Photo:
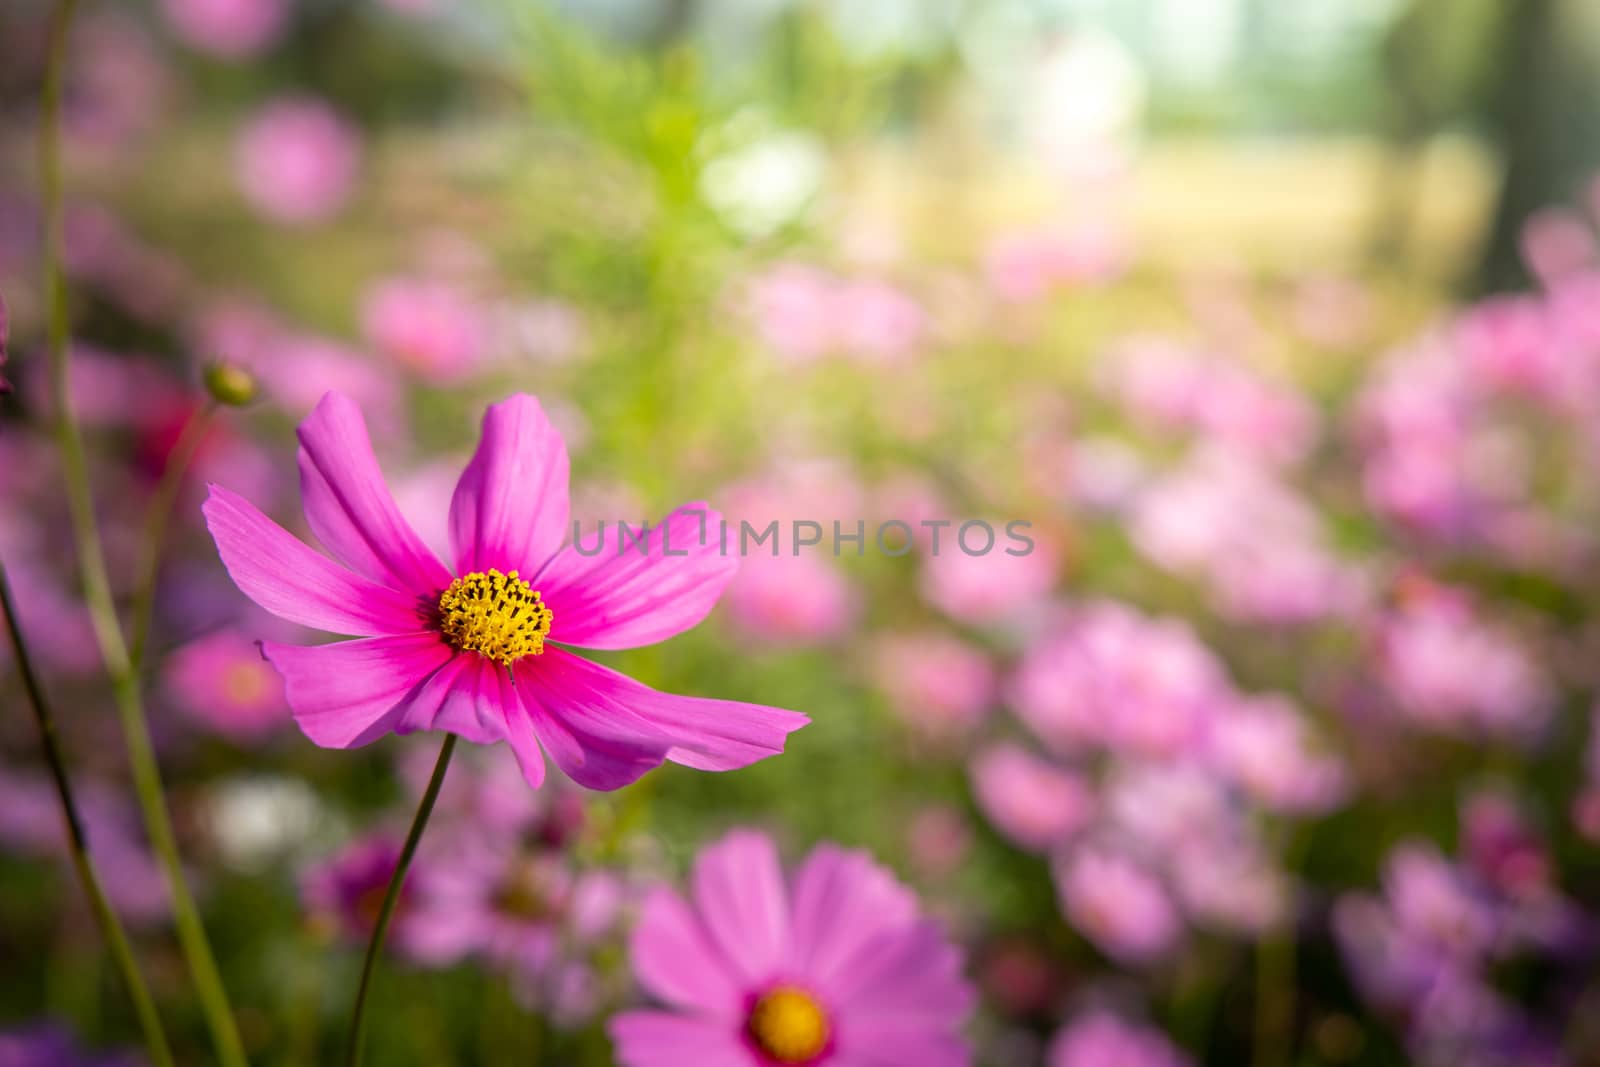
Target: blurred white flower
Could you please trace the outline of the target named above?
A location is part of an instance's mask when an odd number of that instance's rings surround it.
[[[708,204],[732,227],[749,238],[768,234],[802,215],[820,188],[828,166],[822,142],[813,134],[795,131],[777,133],[709,161],[701,178],[701,192]]]

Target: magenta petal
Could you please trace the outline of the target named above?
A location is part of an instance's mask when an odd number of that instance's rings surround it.
[[[625,675],[558,649],[548,648],[530,673],[536,678],[550,664],[559,663],[569,689],[585,691],[589,703],[607,709],[608,715],[624,715],[644,729],[671,742],[666,759],[696,769],[717,771],[737,769],[782,752],[787,735],[810,721],[804,714],[762,705],[661,693]]]
[[[743,1010],[743,991],[729,971],[728,965],[710,941],[698,918],[677,893],[658,887],[647,896],[630,940],[630,957],[639,983],[654,996],[672,1005],[737,1020]]]
[[[396,733],[407,734],[421,730],[448,731],[477,744],[491,744],[504,738],[506,715],[502,707],[499,683],[494,676],[497,669],[493,662],[475,654],[464,653],[456,655],[432,676],[411,702],[396,726]]]
[[[607,1028],[614,1046],[615,1058],[620,1067],[764,1067],[756,1054],[747,1047],[738,1028],[727,1023],[656,1011],[630,1011],[612,1017]]]
[[[881,935],[886,929],[907,929],[915,922],[919,908],[914,895],[889,872],[864,853],[823,842],[812,851],[795,876],[793,910],[794,968],[824,984],[831,983],[867,943]]]
[[[788,900],[776,848],[769,836],[747,830],[732,832],[700,853],[691,875],[695,904],[709,937],[738,976],[748,984],[760,984],[779,976],[790,951],[790,921]]]
[[[577,784],[596,790],[612,790],[631,783],[664,761],[673,741],[635,714],[625,701],[619,701],[613,687],[592,672],[593,665],[558,649],[548,648],[530,668],[517,667],[517,689],[535,736],[563,772]]]
[[[436,594],[451,582],[450,574],[402,517],[379,468],[360,409],[341,393],[328,392],[297,431],[301,445],[298,459],[304,512],[311,529],[329,552],[354,570],[374,580],[426,595]]]
[[[722,516],[701,502],[678,508],[645,536],[626,535],[615,525],[582,547],[599,551],[587,556],[570,544],[551,560],[535,584],[555,615],[554,637],[563,643],[589,648],[618,649],[654,644],[694,627],[706,617],[737,570],[737,559],[718,548]]]
[[[415,634],[425,628],[413,597],[357,575],[316,552],[232,492],[213,484],[202,510],[223,562],[238,588],[261,607],[289,621],[340,634],[363,636]]]
[[[306,647],[264,642],[263,653],[284,678],[286,698],[300,728],[315,743],[326,748],[347,748],[367,744],[395,728],[413,698],[423,690],[430,676],[456,654],[433,633],[398,637],[381,637]]]
[[[569,505],[568,492],[569,461],[564,443],[535,398],[520,393],[488,408],[484,417],[479,446],[458,482],[450,507],[450,534],[458,572],[517,569],[525,576],[532,576],[560,547],[565,537]]]

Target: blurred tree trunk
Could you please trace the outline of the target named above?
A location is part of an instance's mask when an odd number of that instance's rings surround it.
[[[1498,77],[1490,103],[1492,123],[1504,157],[1504,179],[1476,282],[1480,292],[1520,287],[1527,281],[1517,242],[1527,216],[1542,207],[1572,202],[1600,168],[1600,0],[1508,0],[1500,51]]]

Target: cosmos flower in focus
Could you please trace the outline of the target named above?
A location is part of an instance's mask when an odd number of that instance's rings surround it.
[[[324,222],[339,212],[350,195],[361,161],[361,142],[355,129],[324,102],[310,97],[287,97],[268,104],[245,126],[236,145],[235,168],[238,185],[253,207],[271,221],[295,226]]]
[[[308,525],[334,558],[315,552],[230,490],[214,485],[203,509],[223,562],[240,590],[266,610],[295,623],[359,638],[310,648],[265,641],[262,651],[284,679],[288,703],[305,735],[322,747],[353,748],[388,734],[442,729],[479,744],[507,742],[530,786],[543,782],[546,754],[577,784],[600,790],[620,788],[667,760],[704,770],[736,769],[782,751],[786,735],[809,720],[797,713],[766,706],[663,694],[557,646],[556,642],[597,649],[631,648],[658,642],[698,624],[714,606],[738,564],[701,533],[716,528],[721,516],[703,505],[685,505],[633,545],[614,529],[600,551],[563,546],[568,516],[568,460],[565,445],[534,398],[520,394],[488,408],[478,449],[460,478],[449,508],[453,569],[438,560],[403,519],[382,477],[360,411],[341,394],[329,393],[299,429],[302,498]]]
[[[873,1064],[877,1067],[956,1067],[970,1062],[970,1050],[957,1032],[972,1006],[973,992],[961,975],[961,956],[932,923],[921,918],[915,896],[866,855],[825,844],[816,847],[787,886],[771,839],[754,831],[736,831],[700,853],[692,874],[692,904],[667,888],[649,896],[629,946],[633,969],[642,986],[668,1008],[624,1012],[609,1025],[618,1061],[626,1067],[769,1067]]]

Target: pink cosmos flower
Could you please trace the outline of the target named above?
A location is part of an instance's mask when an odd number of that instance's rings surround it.
[[[365,296],[362,312],[364,334],[373,346],[431,381],[455,381],[478,366],[487,346],[490,323],[485,311],[451,284],[425,279],[393,278],[374,285]]]
[[[1017,615],[1038,605],[1054,586],[1061,563],[1061,551],[1053,539],[1037,530],[1027,531],[1034,545],[1022,555],[1009,554],[1012,550],[1025,551],[1024,546],[1005,540],[1004,523],[990,523],[998,536],[990,551],[972,556],[953,543],[955,530],[944,530],[945,538],[935,554],[929,556],[919,584],[923,598],[955,621],[983,625],[1013,621]],[[973,527],[970,545],[975,552],[985,543],[981,529]]]
[[[257,741],[273,732],[287,718],[282,679],[264,659],[255,642],[236,630],[221,630],[189,642],[171,655],[164,668],[164,681],[172,700],[192,718],[227,738],[244,743]]]
[[[290,13],[288,0],[163,0],[163,10],[174,31],[190,46],[223,58],[237,59],[255,55],[274,43],[283,33]]]
[[[1140,963],[1162,957],[1175,945],[1182,933],[1182,922],[1168,893],[1158,879],[1128,857],[1105,848],[1082,848],[1058,858],[1055,874],[1064,914],[1075,927],[1106,953],[1121,962]]]
[[[554,645],[617,649],[656,643],[698,624],[713,607],[738,564],[699,531],[717,528],[720,517],[702,504],[679,508],[639,546],[613,536],[596,555],[563,546],[568,516],[568,460],[564,444],[533,397],[521,394],[489,407],[477,451],[462,474],[450,505],[453,569],[440,562],[404,521],[385,484],[358,408],[340,394],[328,394],[300,427],[299,465],[308,526],[335,558],[318,554],[230,490],[214,485],[202,510],[234,584],[261,607],[289,621],[359,638],[313,648],[265,642],[263,652],[284,678],[288,703],[306,736],[323,747],[349,748],[388,734],[441,729],[480,744],[506,741],[533,787],[543,782],[546,750],[565,775],[589,789],[618,789],[667,760],[710,771],[742,767],[783,750],[785,735],[809,721],[798,713],[764,706],[663,694]]]
[[[778,646],[801,646],[826,643],[849,631],[859,611],[858,594],[838,567],[816,554],[778,556],[755,555],[748,557],[728,591],[729,615],[741,636],[754,642]],[[738,531],[730,533],[730,546]]]
[[[1094,796],[1089,786],[1077,775],[1036,756],[1015,744],[998,744],[981,751],[970,768],[976,802],[1000,832],[1024,849],[1042,852],[1067,840],[1084,826],[1094,811]]]
[[[270,220],[286,224],[303,225],[325,221],[338,213],[348,199],[360,165],[361,145],[355,129],[323,101],[308,97],[287,97],[268,104],[253,118],[240,135],[235,154],[236,177],[242,191],[252,205]]]
[[[1192,1062],[1159,1031],[1129,1023],[1107,1012],[1097,1011],[1074,1020],[1059,1032],[1051,1044],[1048,1056],[1049,1067],[1186,1067]]]
[[[974,999],[961,975],[961,956],[932,923],[921,918],[914,895],[866,855],[827,844],[816,847],[787,886],[771,839],[758,832],[736,831],[700,853],[694,868],[692,905],[670,889],[657,889],[647,899],[629,947],[634,973],[647,991],[667,1004],[669,1009],[635,1010],[615,1017],[608,1027],[623,1067],[777,1067],[805,1064],[814,1067],[956,1067],[970,1062],[970,1049],[957,1032]]]
[[[880,641],[872,656],[872,672],[878,686],[887,694],[892,708],[912,729],[932,738],[948,738],[962,735],[977,725],[991,708],[995,687],[995,671],[988,658],[982,652],[956,638],[936,632],[889,636]]]

